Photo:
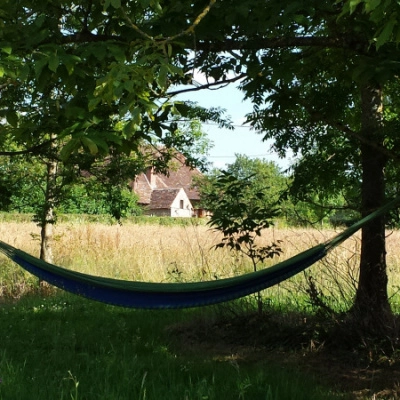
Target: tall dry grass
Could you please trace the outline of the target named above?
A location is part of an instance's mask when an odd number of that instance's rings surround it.
[[[226,249],[216,250],[212,247],[221,240],[220,234],[210,230],[207,226],[195,225],[186,227],[180,226],[139,225],[132,224],[110,225],[96,223],[60,223],[55,226],[54,255],[54,263],[72,269],[91,274],[131,280],[160,282],[193,281],[219,279],[252,271],[250,260]],[[276,294],[283,290],[296,294],[300,291],[306,292],[310,275],[327,297],[335,298],[346,297],[350,300],[357,284],[360,247],[360,239],[358,233],[328,254],[328,257],[303,273],[271,291]],[[302,251],[327,240],[338,232],[332,230],[273,228],[263,232],[260,243],[268,244],[273,241],[282,240],[283,255],[267,262],[262,268],[291,257]],[[39,255],[39,229],[34,223],[24,223],[2,222],[0,226],[0,239],[35,256]],[[0,275],[0,295],[13,295],[28,290],[33,278],[7,260],[4,256],[0,256],[0,264],[2,268]],[[389,291],[395,302],[400,281],[400,231],[390,231],[387,238],[389,286]]]

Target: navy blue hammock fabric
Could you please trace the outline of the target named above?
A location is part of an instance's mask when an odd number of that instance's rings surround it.
[[[0,241],[0,251],[20,266],[41,279],[59,288],[87,298],[114,305],[133,308],[154,309],[185,308],[209,305],[240,298],[273,286],[299,273],[323,258],[329,250],[341,243],[356,232],[364,225],[373,219],[384,214],[392,208],[399,202],[399,197],[388,204],[364,218],[327,242],[316,246],[269,268],[235,277],[212,281],[185,283],[158,283],[127,281],[90,275],[66,269],[46,262],[35,257],[4,242]]]

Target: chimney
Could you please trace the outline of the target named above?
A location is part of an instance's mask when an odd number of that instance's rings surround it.
[[[154,189],[156,186],[155,180],[156,181],[154,173],[154,167],[148,167],[145,174],[148,181],[152,189]]]

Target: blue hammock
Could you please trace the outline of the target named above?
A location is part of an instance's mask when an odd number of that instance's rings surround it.
[[[133,308],[154,309],[185,308],[209,305],[240,298],[273,286],[295,275],[309,267],[324,257],[328,251],[342,242],[352,235],[371,220],[386,213],[398,203],[400,199],[396,199],[364,218],[324,244],[320,244],[272,267],[236,277],[212,281],[188,283],[156,283],[127,281],[90,275],[73,271],[48,263],[5,243],[0,241],[0,251],[12,260],[31,273],[53,285],[69,292],[102,302],[114,305]]]

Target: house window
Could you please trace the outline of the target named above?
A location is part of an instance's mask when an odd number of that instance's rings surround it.
[[[184,207],[184,200],[180,200],[180,208],[183,209]]]

